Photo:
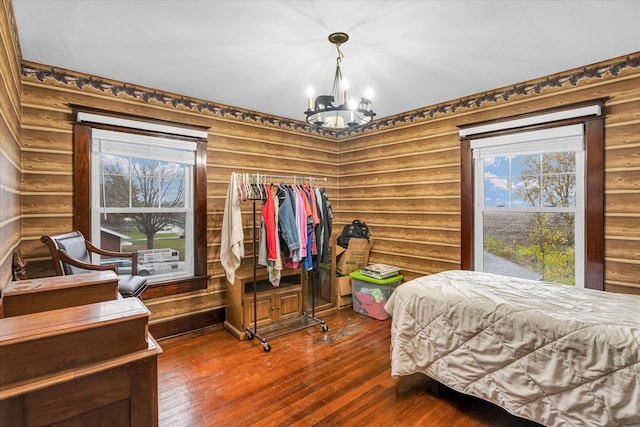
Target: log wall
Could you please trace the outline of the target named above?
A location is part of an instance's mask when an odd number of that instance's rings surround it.
[[[45,65],[23,62],[20,76],[20,53],[15,33],[6,31],[12,24],[9,0],[3,0],[0,80],[5,88],[0,95],[0,143],[2,215],[0,219],[0,239],[2,243],[0,284],[5,285],[9,277],[10,251],[18,246],[26,257],[30,278],[52,274],[48,249],[38,241],[41,235],[72,229],[72,104],[210,127],[207,154],[207,242],[209,283],[206,290],[157,297],[145,301],[152,312],[151,325],[180,321],[192,315],[220,313],[224,306],[224,274],[219,262],[220,230],[228,179],[231,171],[328,177],[326,187],[334,208],[334,232],[339,232],[344,224],[356,218],[367,221],[376,240],[370,261],[399,265],[407,278],[460,267],[460,158],[458,126],[607,96],[605,148],[605,289],[620,292],[640,292],[640,213],[640,53],[590,66],[378,120],[369,129],[347,136],[313,132],[300,122],[173,94]],[[247,254],[250,258],[251,204],[246,203],[244,213]]]
[[[414,111],[375,123],[371,130],[349,138],[339,143],[340,196],[338,202],[338,222],[358,218],[365,221],[376,238],[371,257],[371,262],[385,262],[400,266],[407,278],[460,267],[460,148],[458,126],[501,118],[587,100],[607,98],[605,105],[605,290],[640,294],[640,123],[640,53],[629,55],[485,93]]]
[[[0,289],[1,291],[12,278],[12,254],[19,246],[21,238],[21,157],[22,153],[21,140],[21,110],[22,94],[20,70],[21,58],[11,0],[0,0],[0,6],[0,184],[0,248]]]
[[[327,177],[325,185],[330,198],[334,197],[337,186],[337,145],[335,137],[308,132],[302,124],[200,100],[185,100],[179,96],[147,88],[135,87],[107,79],[25,62],[23,69],[23,175],[25,191],[23,205],[23,230],[21,247],[29,264],[28,274],[31,278],[53,274],[48,248],[39,241],[41,235],[61,232],[73,229],[73,156],[72,126],[74,118],[70,104],[201,126],[209,128],[207,148],[207,272],[211,277],[206,290],[161,296],[144,301],[152,312],[151,323],[160,337],[166,332],[157,325],[162,322],[180,322],[180,317],[197,314],[210,321],[219,321],[224,303],[224,272],[219,262],[221,225],[230,172],[255,172],[269,174]],[[243,204],[243,217],[246,242],[246,262],[251,260],[252,203]]]

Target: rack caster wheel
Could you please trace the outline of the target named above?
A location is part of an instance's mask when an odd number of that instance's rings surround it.
[[[265,352],[269,352],[271,350],[271,346],[267,343],[264,343],[263,346],[263,351]]]
[[[327,332],[329,328],[328,327],[327,325],[322,325],[322,330],[323,332]]]
[[[247,331],[246,330],[246,335],[248,340],[253,340],[254,336],[251,332]]]

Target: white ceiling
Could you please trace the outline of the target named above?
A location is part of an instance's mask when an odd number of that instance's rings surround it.
[[[303,121],[307,86],[312,85],[317,92],[330,93],[335,70],[336,48],[326,39],[331,32],[344,31],[351,37],[343,46],[342,74],[350,83],[350,95],[360,96],[368,85],[374,89],[374,111],[381,118],[590,64],[640,50],[640,1],[599,0],[399,1],[342,1],[102,0],[13,0],[23,59],[229,105]]]

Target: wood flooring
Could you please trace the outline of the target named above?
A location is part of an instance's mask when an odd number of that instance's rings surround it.
[[[239,341],[222,328],[218,327],[160,341],[164,352],[158,360],[159,406],[160,426],[170,427],[193,426],[420,426],[443,427],[481,426],[502,427],[533,427],[537,424],[515,417],[489,403],[445,389],[437,399],[429,391],[430,381],[420,374],[395,380],[390,377],[390,320],[381,321],[344,309],[323,319],[330,328],[325,333],[318,325],[267,340],[273,349],[265,353],[259,340]]]

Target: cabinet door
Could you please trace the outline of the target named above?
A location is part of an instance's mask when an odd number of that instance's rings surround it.
[[[284,319],[296,316],[302,314],[302,296],[300,287],[295,289],[287,290],[285,289],[278,291],[277,297],[278,299],[276,306],[278,310],[279,319]]]
[[[258,325],[264,325],[272,322],[276,312],[276,299],[274,293],[258,293],[256,301],[256,316],[258,321]],[[253,328],[254,324],[254,300],[253,295],[245,297],[244,302],[244,314],[243,318],[244,322],[243,329],[249,328]]]

